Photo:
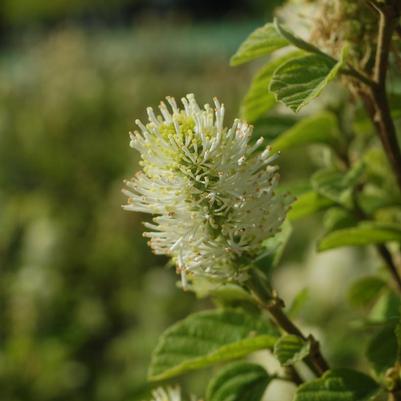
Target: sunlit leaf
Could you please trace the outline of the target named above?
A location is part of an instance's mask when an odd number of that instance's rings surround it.
[[[275,97],[269,90],[269,85],[274,72],[278,67],[294,57],[299,57],[300,52],[292,52],[292,53],[285,55],[271,61],[259,70],[252,80],[250,87],[243,100],[241,106],[241,117],[250,122],[253,122],[264,116],[266,112],[277,104]]]
[[[257,29],[249,35],[241,45],[237,51],[232,57],[230,61],[230,66],[236,66],[248,62],[252,60],[269,54],[276,50],[277,50],[288,45],[288,41],[279,34],[272,23],[269,23]]]
[[[332,59],[316,54],[310,54],[305,56],[293,59],[280,66],[274,73],[270,83],[270,91],[275,94],[277,101],[281,101],[295,112],[297,112],[317,97],[328,84],[330,82],[335,79],[343,64],[342,60],[336,63]]]
[[[309,191],[299,196],[292,206],[291,210],[288,214],[288,218],[292,221],[297,220],[304,217],[319,211],[324,210],[336,204],[335,202],[322,196],[317,193],[313,191]]]
[[[373,244],[377,244],[389,242],[401,242],[401,227],[396,225],[384,224],[376,222],[364,222],[357,226],[334,231],[326,235],[319,243],[318,247],[319,251],[323,251],[345,246],[359,246]]]
[[[272,348],[277,338],[277,333],[265,320],[236,309],[227,309],[225,310],[216,310],[196,313],[177,323],[165,331],[160,338],[152,356],[149,372],[149,377],[151,381],[166,379],[188,371],[198,369],[219,362],[235,359],[260,349]]]
[[[273,24],[278,33],[290,43],[294,46],[300,49],[310,53],[314,53],[318,55],[323,56],[335,62],[331,57],[324,53],[318,48],[312,44],[307,42],[298,36],[291,32],[286,28],[280,24],[277,18],[275,18]]]

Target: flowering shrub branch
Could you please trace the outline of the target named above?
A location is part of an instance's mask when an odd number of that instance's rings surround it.
[[[291,30],[277,20],[255,30],[241,45],[231,60],[231,65],[239,65],[269,55],[267,63],[255,76],[241,107],[241,116],[229,129],[224,126],[224,106],[214,98],[214,106],[200,107],[192,94],[184,97],[180,108],[172,97],[160,105],[160,116],[148,107],[148,122],[135,121],[140,130],[131,134],[131,146],[140,152],[142,170],[126,183],[127,210],[152,214],[152,222],[143,223],[148,230],[145,234],[154,253],[169,256],[180,275],[183,288],[218,299],[222,308],[196,313],[177,323],[163,333],[153,354],[149,374],[151,381],[168,379],[193,370],[243,357],[258,350],[270,350],[281,365],[281,372],[275,373],[257,364],[246,361],[230,363],[212,379],[206,392],[207,401],[260,401],[270,381],[282,379],[291,381],[296,386],[294,401],[363,401],[369,399],[401,400],[401,298],[379,274],[362,278],[351,286],[351,303],[367,308],[369,313],[361,317],[363,330],[369,333],[374,325],[381,327],[369,340],[366,356],[372,367],[369,373],[352,368],[336,368],[336,357],[329,363],[321,349],[319,339],[305,333],[291,317],[275,288],[272,270],[278,265],[290,233],[290,222],[315,213],[324,213],[324,235],[316,245],[319,252],[346,246],[373,246],[378,250],[399,292],[401,288],[399,267],[401,236],[401,153],[397,138],[397,122],[393,117],[401,112],[401,95],[388,86],[389,74],[400,51],[399,24],[401,10],[397,1],[305,0],[304,7],[312,13],[302,21],[308,28],[309,35],[296,35],[297,24],[292,21]],[[320,167],[310,178],[309,186],[294,197],[280,188],[278,170],[275,163],[279,151],[310,145],[323,147]],[[281,115],[277,103],[282,103],[296,113],[305,108],[304,114],[265,146],[262,138],[253,138],[253,124],[258,127]],[[176,392],[157,390],[155,401],[180,399]],[[296,5],[290,1],[279,13],[284,20],[296,12]],[[334,99],[326,88],[330,85],[341,94],[341,100]],[[323,100],[317,107],[315,101],[320,95]],[[306,108],[309,103],[315,103],[315,108]],[[270,320],[262,314],[268,311]]]

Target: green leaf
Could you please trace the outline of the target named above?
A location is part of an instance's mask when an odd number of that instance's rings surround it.
[[[375,381],[365,374],[349,369],[335,369],[327,372],[320,378],[304,384],[299,387],[296,393],[294,401],[363,401],[369,399],[379,388]]]
[[[309,299],[310,298],[310,294],[308,288],[303,288],[302,290],[298,292],[292,301],[291,305],[289,306],[287,314],[291,317],[296,317]]]
[[[265,390],[271,379],[265,369],[258,365],[253,363],[243,362],[238,362],[229,365],[218,374],[209,384],[207,389],[206,400],[209,401],[259,401],[262,397]]]
[[[345,246],[359,246],[384,243],[389,242],[401,242],[401,228],[397,225],[384,224],[372,221],[373,222],[364,222],[355,227],[338,230],[332,232],[323,237],[319,243],[318,248],[319,251],[323,251]]]
[[[242,43],[237,51],[230,60],[230,66],[236,66],[248,62],[255,59],[269,54],[276,50],[277,50],[288,45],[288,41],[279,34],[272,23],[269,23],[257,29],[249,35],[247,39]]]
[[[287,130],[293,126],[297,122],[297,118],[292,115],[269,115],[260,119],[258,119],[255,123],[253,134],[254,138],[264,137],[268,143],[270,143],[283,132]]]
[[[271,61],[259,70],[254,77],[248,90],[241,104],[241,117],[249,122],[254,122],[264,115],[267,111],[277,104],[275,97],[268,89],[272,77],[275,70],[281,65],[293,58],[299,57],[300,52],[292,52]]]
[[[353,191],[364,171],[364,163],[357,163],[346,173],[333,169],[324,169],[319,171],[312,176],[311,181],[312,186],[315,190],[317,192],[331,200],[348,207],[353,207],[353,201],[352,197]]]
[[[328,210],[325,214],[323,223],[327,233],[336,230],[350,227],[355,226],[358,222],[357,218],[349,211],[343,208],[339,207],[333,207]]]
[[[378,375],[384,374],[388,368],[392,367],[395,363],[397,359],[397,355],[398,349],[397,339],[395,333],[395,329],[394,325],[388,325],[375,335],[370,342],[367,349],[366,355],[373,368]]]
[[[288,61],[277,69],[274,73],[270,83],[270,91],[274,93],[277,100],[282,102],[295,112],[297,112],[313,100],[320,95],[321,91],[333,80],[334,80],[343,64],[341,59],[337,64],[332,60],[320,55],[312,54]]]
[[[272,348],[277,338],[277,332],[263,320],[259,318],[236,309],[226,309],[201,312],[193,314],[169,328],[161,336],[152,356],[149,372],[149,379],[153,381],[167,379],[185,372],[201,368],[219,362],[235,359],[260,349]]]
[[[280,363],[280,364],[284,366],[288,366],[300,361],[306,357],[310,352],[310,342],[304,340],[297,336],[293,335],[284,335],[277,341],[274,347],[274,354]]]
[[[310,191],[299,196],[292,206],[291,210],[288,214],[289,221],[294,221],[319,211],[326,209],[336,204],[331,200],[326,198],[313,191]]]
[[[348,186],[346,181],[344,179],[344,173],[337,170],[331,169],[325,169],[317,172],[312,176],[311,181],[313,189],[320,194],[332,200],[337,203],[347,205],[351,202],[352,188]]]
[[[324,144],[332,146],[338,146],[341,141],[341,135],[338,127],[337,120],[333,113],[327,112],[322,112],[309,117],[307,117],[301,120],[288,130],[284,132],[271,144],[274,151],[281,151],[285,149],[314,144]]]
[[[324,57],[330,60],[335,63],[337,61],[330,56],[324,53],[318,48],[310,43],[307,42],[298,36],[291,32],[280,24],[277,18],[275,18],[273,23],[278,33],[290,43],[294,46],[298,48],[307,52],[316,54]]]
[[[379,323],[398,322],[400,318],[400,310],[401,306],[400,297],[391,290],[386,288],[375,303],[370,312],[368,318],[369,321],[375,323]]]
[[[259,267],[262,270],[269,273],[273,268],[277,266],[280,261],[284,251],[286,245],[292,233],[292,227],[289,221],[287,219],[281,227],[281,231],[274,236],[265,240],[262,244],[263,251],[252,263]]]
[[[370,305],[377,300],[384,287],[386,289],[386,284],[383,280],[378,277],[372,276],[368,276],[360,279],[353,283],[350,289],[348,294],[348,298],[350,302],[353,306],[360,307],[365,307]]]

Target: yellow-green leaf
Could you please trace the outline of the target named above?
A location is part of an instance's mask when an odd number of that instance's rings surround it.
[[[288,41],[279,34],[272,23],[268,23],[257,29],[249,35],[247,39],[242,43],[236,53],[232,57],[230,61],[230,66],[236,66],[248,62],[252,60],[269,54],[276,50],[277,50],[288,45]]]
[[[169,328],[162,334],[152,356],[149,372],[149,379],[153,381],[166,379],[189,371],[198,369],[219,362],[235,359],[260,349],[272,348],[278,336],[276,330],[271,327],[265,320],[237,309],[227,309],[202,312],[193,314]]]

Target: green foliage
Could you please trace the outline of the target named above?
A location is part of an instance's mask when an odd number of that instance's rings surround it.
[[[335,79],[343,64],[342,60],[336,63],[332,60],[326,57],[319,55],[313,54],[293,59],[280,66],[275,72],[271,80],[269,88],[275,95],[277,100],[282,102],[295,112],[299,111],[314,99],[319,96],[322,91],[331,81]]]
[[[280,363],[284,366],[288,366],[300,361],[304,359],[310,352],[311,345],[309,341],[305,341],[301,338],[297,336],[293,335],[284,335],[277,341],[274,347],[274,354]]]
[[[363,277],[353,283],[349,291],[348,297],[351,304],[357,307],[365,307],[371,304],[377,300],[380,294],[385,287],[386,289],[386,283],[381,279],[375,276],[366,276],[368,277]]]
[[[262,27],[257,29],[249,35],[247,39],[243,42],[237,51],[232,57],[230,61],[230,66],[236,66],[269,54],[276,50],[277,50],[288,45],[288,41],[279,34],[272,23],[267,23]]]
[[[216,363],[234,359],[248,354],[259,349],[272,348],[277,338],[277,332],[263,320],[239,310],[228,309],[202,312],[191,315],[184,320],[175,324],[161,336],[152,356],[149,372],[149,380],[160,380],[179,375],[188,371],[201,368]]]
[[[374,244],[380,244],[388,242],[401,242],[401,228],[397,225],[385,224],[371,221],[373,222],[364,222],[354,227],[347,228],[331,232],[321,239],[318,246],[318,251],[323,251],[345,246],[358,246]]]
[[[253,122],[264,116],[266,112],[276,105],[276,100],[273,94],[268,91],[269,85],[274,72],[280,65],[293,58],[298,54],[296,51],[280,57],[269,62],[257,72],[252,81],[250,87],[243,100],[241,106],[241,117],[250,122]]]
[[[323,144],[336,147],[339,147],[341,143],[341,137],[336,119],[336,118],[331,112],[323,111],[312,116],[304,118],[298,122],[288,130],[282,132],[280,136],[271,144],[274,151],[279,151],[302,146],[314,144]]]
[[[350,211],[344,208],[340,207],[332,207],[325,213],[324,217],[323,224],[327,233],[336,230],[353,226],[357,224],[358,220],[356,216]]]
[[[14,401],[108,401],[143,400],[148,398],[146,372],[150,352],[159,334],[166,326],[190,313],[195,307],[195,295],[177,290],[175,272],[163,268],[167,260],[151,255],[142,236],[142,218],[122,211],[120,205],[126,201],[121,194],[122,181],[137,170],[137,157],[129,146],[129,132],[136,117],[143,118],[145,105],[156,105],[167,94],[179,97],[191,91],[206,100],[213,94],[225,100],[228,120],[234,118],[248,73],[246,69],[241,72],[228,68],[227,59],[250,25],[243,25],[173,26],[161,23],[136,25],[134,29],[83,30],[76,28],[48,32],[3,48],[0,58],[0,220],[1,224],[0,247],[1,263],[0,286],[0,399]]]
[[[387,325],[374,336],[370,341],[366,353],[367,358],[377,375],[383,375],[390,367],[394,366],[397,359],[397,355],[399,351],[397,339],[395,333],[395,329],[394,325]]]
[[[297,293],[289,307],[287,312],[290,317],[296,317],[300,312],[303,308],[310,297],[310,291],[306,288],[304,288]]]
[[[278,19],[276,18],[273,23],[278,33],[290,43],[294,46],[300,49],[310,53],[314,53],[320,56],[330,59],[334,60],[326,54],[324,53],[318,48],[310,43],[309,43],[302,39],[298,36],[291,32],[279,23]]]
[[[363,167],[361,164],[360,168],[350,171],[346,174],[336,169],[328,169],[320,170],[311,177],[312,186],[316,192],[327,198],[332,200],[337,203],[348,207],[352,207],[353,198],[352,200],[353,188],[356,184],[363,171]]]
[[[378,391],[378,385],[368,376],[362,373],[348,369],[335,369],[327,372],[320,378],[304,384],[298,388],[294,401],[363,401],[367,400]]]
[[[322,196],[316,192],[310,191],[299,196],[293,205],[288,215],[290,221],[298,220],[299,219],[328,208],[331,206],[335,205],[335,202],[327,198]]]
[[[268,274],[272,273],[272,269],[276,267],[280,261],[287,243],[290,238],[292,231],[292,227],[290,222],[287,219],[283,224],[280,232],[271,238],[266,239],[262,244],[262,252],[252,263],[257,266]]]
[[[206,401],[259,401],[262,397],[265,390],[271,379],[266,370],[259,365],[247,362],[237,362],[229,365],[220,371],[211,381],[208,386],[206,396]]]

